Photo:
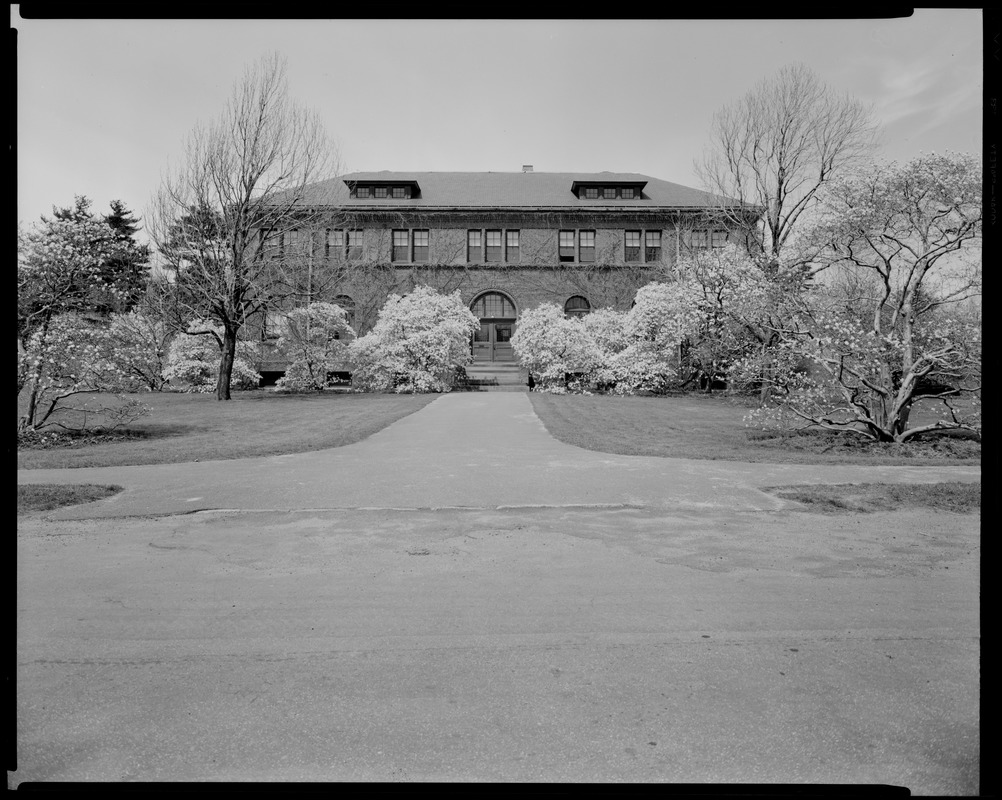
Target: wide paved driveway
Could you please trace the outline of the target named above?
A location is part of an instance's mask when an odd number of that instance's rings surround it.
[[[759,487],[805,483],[980,481],[979,467],[934,468],[782,465],[611,455],[568,446],[549,436],[524,393],[497,392],[449,394],[361,442],[340,448],[308,453],[227,461],[117,468],[19,471],[18,482],[117,483],[127,491],[109,500],[53,515],[62,518],[180,513],[206,509],[281,510],[369,508],[492,508],[516,506],[627,505],[656,509],[777,510],[786,505],[761,491]]]
[[[448,395],[361,443],[327,452],[240,461],[98,470],[20,472],[19,482],[114,482],[127,491],[100,503],[18,521],[18,769],[9,781],[416,780],[891,783],[921,794],[970,794],[978,792],[979,533],[977,516],[937,512],[831,516],[808,514],[761,491],[764,486],[804,482],[980,480],[979,469],[816,468],[608,456],[562,445],[548,436],[522,393]]]

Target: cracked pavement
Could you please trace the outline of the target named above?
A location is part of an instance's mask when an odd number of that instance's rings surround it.
[[[942,512],[818,515],[762,491],[767,486],[817,482],[981,480],[977,468],[807,467],[610,456],[563,445],[548,436],[522,393],[448,395],[357,445],[316,453],[239,461],[96,470],[18,472],[19,482],[112,482],[127,487],[118,497],[18,520],[18,768],[8,781],[567,781],[704,783],[895,784],[921,794],[977,794],[979,786],[979,518]]]

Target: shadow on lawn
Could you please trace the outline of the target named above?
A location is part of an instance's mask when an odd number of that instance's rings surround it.
[[[46,429],[39,432],[27,431],[18,433],[17,449],[42,450],[56,448],[69,448],[116,442],[143,441],[172,438],[195,434],[206,429],[200,426],[172,423],[151,423],[141,428],[125,428],[105,430],[97,429],[71,430],[55,429]]]
[[[822,430],[802,430],[798,431],[747,431],[746,436],[748,441],[758,447],[784,451],[865,455],[876,454],[909,458],[937,457],[942,458],[976,459],[981,457],[981,441],[976,435],[962,431],[950,431],[934,437],[916,437],[904,443],[884,442],[874,442],[861,436]]]

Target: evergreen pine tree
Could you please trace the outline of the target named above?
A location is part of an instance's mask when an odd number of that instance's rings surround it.
[[[124,293],[116,307],[108,310],[123,311],[131,310],[141,297],[146,287],[150,254],[149,245],[136,243],[135,236],[140,229],[139,221],[121,200],[115,200],[110,202],[110,212],[102,217],[103,221],[115,231],[116,237],[123,245],[119,255],[109,260],[106,265],[106,273],[109,281],[114,281],[123,289]]]

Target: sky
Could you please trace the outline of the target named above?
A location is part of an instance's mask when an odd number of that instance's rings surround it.
[[[789,63],[802,62],[833,88],[872,105],[881,130],[880,157],[897,160],[948,150],[981,153],[983,65],[982,11],[978,9],[918,9],[908,18],[869,20],[142,20],[23,19],[12,4],[11,26],[17,30],[17,188],[19,221],[29,224],[85,194],[101,214],[117,198],[142,217],[166,167],[180,158],[185,137],[197,123],[215,119],[247,66],[274,50],[286,57],[290,96],[319,113],[336,143],[343,171],[520,171],[528,163],[538,172],[634,172],[702,189],[693,167],[708,142],[713,114]]]

